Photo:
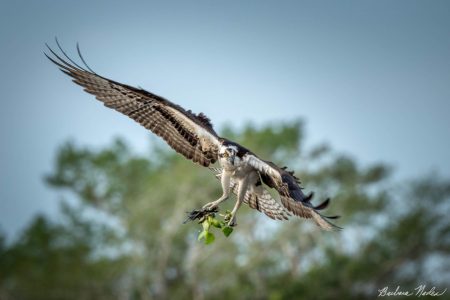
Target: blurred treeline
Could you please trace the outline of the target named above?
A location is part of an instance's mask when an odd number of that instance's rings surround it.
[[[57,219],[39,215],[18,237],[6,242],[6,236],[0,237],[0,299],[294,299],[372,299],[378,296],[377,290],[387,286],[394,291],[398,285],[405,289],[412,289],[421,284],[442,289],[449,287],[450,273],[450,181],[433,174],[399,183],[392,180],[390,168],[383,164],[361,166],[352,156],[339,154],[326,145],[305,146],[302,122],[287,123],[257,128],[250,125],[241,130],[224,129],[223,135],[244,145],[262,157],[296,169],[306,191],[315,191],[316,202],[330,196],[333,202],[327,213],[343,215],[337,222],[345,230],[338,232],[322,232],[309,221],[293,218],[288,222],[274,221],[244,205],[238,213],[238,226],[229,238],[217,234],[216,242],[207,246],[195,239],[200,227],[197,223],[182,224],[186,212],[218,198],[221,192],[219,184],[209,170],[193,164],[160,143],[153,143],[152,150],[148,155],[136,155],[120,138],[104,149],[91,149],[68,142],[57,151],[54,167],[45,180],[61,197],[61,214]],[[233,197],[220,209],[231,208],[234,203]],[[449,291],[438,299],[449,298]]]

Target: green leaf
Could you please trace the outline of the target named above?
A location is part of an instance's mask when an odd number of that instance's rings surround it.
[[[208,220],[209,219],[207,219],[203,221],[202,224],[204,231],[208,231],[210,226],[210,224]]]
[[[206,233],[207,235],[208,231],[202,231],[198,236],[198,240],[199,242],[202,238],[206,238]]]
[[[222,225],[220,221],[214,218],[210,218],[212,219],[210,220],[212,225],[217,228],[222,228]]]
[[[205,244],[208,244],[206,245],[213,243],[215,239],[215,238],[214,234],[210,232],[206,232],[205,235]]]
[[[228,226],[224,227],[222,230],[223,234],[227,237],[233,232],[233,228]]]

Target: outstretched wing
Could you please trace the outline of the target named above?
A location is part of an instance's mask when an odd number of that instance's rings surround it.
[[[61,51],[67,60],[62,58],[48,47],[54,57],[44,54],[66,74],[72,77],[74,82],[82,86],[86,92],[91,93],[107,107],[114,109],[131,118],[164,139],[173,149],[187,158],[203,166],[208,166],[217,160],[219,139],[208,118],[202,113],[197,115],[161,97],[146,91],[111,80],[95,73],[86,65],[87,69],[81,67],[68,57],[58,44]],[[80,53],[80,57],[84,64],[84,60]]]
[[[282,220],[287,220],[291,214],[272,197],[268,191],[264,189],[263,185],[257,185],[255,181],[255,183],[249,183],[250,188],[246,192],[243,202],[247,204],[252,208],[264,213],[269,217],[273,219]],[[231,190],[236,196],[238,193],[238,184],[231,178],[230,183]],[[215,173],[215,177],[220,180],[222,173],[222,168],[209,168]]]
[[[260,173],[261,178],[265,184],[272,188],[275,188],[280,195],[281,203],[287,210],[300,217],[304,218],[313,219],[318,226],[326,230],[339,229],[341,228],[330,222],[330,219],[335,219],[339,216],[324,216],[318,211],[325,209],[329,203],[329,199],[327,199],[322,203],[316,206],[311,203],[311,201],[313,194],[307,196],[303,193],[298,180],[293,173],[286,170],[286,168],[281,168],[275,165],[274,163],[262,160],[249,151],[243,158],[246,162]]]

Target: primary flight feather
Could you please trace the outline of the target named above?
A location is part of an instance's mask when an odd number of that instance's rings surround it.
[[[273,219],[287,220],[292,214],[299,217],[311,219],[321,228],[327,230],[340,228],[332,223],[329,219],[334,219],[338,216],[324,216],[318,211],[325,209],[329,203],[329,199],[316,206],[311,203],[312,193],[308,196],[304,194],[294,173],[279,167],[272,162],[263,160],[249,150],[234,142],[218,136],[213,127],[209,118],[202,113],[196,114],[177,105],[170,101],[150,92],[111,80],[95,73],[87,66],[77,46],[80,58],[86,67],[82,67],[69,58],[57,42],[63,57],[47,46],[52,56],[44,54],[76,83],[83,87],[85,91],[92,94],[107,107],[111,108],[131,118],[166,141],[174,150],[195,163],[208,167],[218,161],[221,168],[211,168],[221,183],[223,194],[218,200],[206,204],[202,209],[209,210],[217,208],[219,204],[228,199],[232,192],[237,196],[237,201],[231,213],[230,226],[236,225],[236,214],[242,203],[246,203],[252,208],[257,209]],[[279,193],[281,203],[274,199],[266,189],[266,186],[274,189]]]

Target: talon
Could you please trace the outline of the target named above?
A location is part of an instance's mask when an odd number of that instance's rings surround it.
[[[237,226],[236,218],[237,217],[233,216],[228,223],[228,226],[233,227]]]
[[[211,202],[206,204],[202,207],[202,209],[212,211],[210,210],[215,210],[217,208],[217,204],[213,203],[215,202]]]

